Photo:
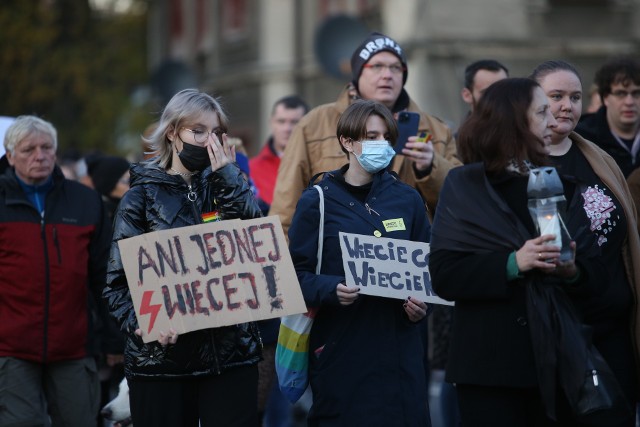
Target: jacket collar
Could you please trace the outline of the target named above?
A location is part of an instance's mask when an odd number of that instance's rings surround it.
[[[346,203],[345,200],[356,200],[349,192],[346,186],[340,182],[345,180],[337,178],[337,175],[343,175],[348,169],[350,165],[346,164],[339,169],[325,173],[318,185],[327,185],[331,188],[339,188],[339,202]],[[371,184],[371,189],[367,198],[367,200],[375,197],[392,185],[397,181],[395,174],[383,170],[373,175],[373,180]]]
[[[131,187],[138,185],[150,184],[154,184],[184,189],[187,185],[183,178],[177,175],[170,175],[161,167],[151,159],[151,161],[145,161],[133,164],[130,170],[130,183]],[[204,171],[195,173],[192,178],[191,184],[194,189],[200,188],[201,181],[206,180],[213,172],[209,166]]]
[[[4,174],[0,176],[0,186],[6,194],[6,204],[15,203],[23,203],[27,202],[27,196],[16,175],[13,167],[11,167],[6,170]],[[53,171],[50,177],[52,181],[51,186],[48,192],[60,187],[65,179],[64,175],[59,167],[55,166]]]
[[[341,113],[345,111],[347,107],[357,100],[362,99],[359,93],[353,84],[354,83],[348,83],[344,88],[335,105],[339,112]],[[420,112],[418,105],[413,102],[404,88],[403,88],[400,93],[398,98],[392,109],[393,113],[406,110],[416,112]]]

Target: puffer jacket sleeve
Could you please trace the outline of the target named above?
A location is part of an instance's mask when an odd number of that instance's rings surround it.
[[[115,214],[114,221],[114,230],[107,269],[107,285],[103,292],[103,296],[107,301],[111,315],[116,319],[122,331],[132,334],[138,328],[138,324],[119,250],[118,241],[142,234],[146,231],[144,192],[144,186],[134,186],[123,197]]]
[[[234,164],[229,164],[206,176],[205,179],[209,181],[209,188],[224,219],[251,219],[261,217],[262,215],[260,208],[256,199],[253,194],[249,185],[238,166]]]

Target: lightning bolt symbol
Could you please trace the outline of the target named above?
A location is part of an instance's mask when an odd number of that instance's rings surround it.
[[[144,315],[149,314],[151,315],[149,324],[148,333],[150,333],[154,326],[155,321],[160,310],[161,306],[160,304],[151,304],[151,299],[154,291],[145,291],[143,295],[142,300],[140,307],[140,315]]]

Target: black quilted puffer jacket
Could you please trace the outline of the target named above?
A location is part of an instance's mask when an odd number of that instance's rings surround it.
[[[127,337],[125,349],[125,373],[127,377],[190,377],[204,375],[218,374],[232,367],[254,364],[261,360],[261,343],[257,326],[252,323],[200,330],[180,335],[176,344],[163,347],[156,341],[146,344],[134,333],[138,325],[117,242],[123,239],[154,231],[177,228],[202,223],[201,214],[217,210],[223,219],[249,219],[261,216],[261,212],[247,183],[237,165],[230,164],[213,173],[210,168],[193,176],[190,188],[180,176],[168,174],[155,163],[144,162],[132,165],[130,172],[131,188],[122,199],[114,218],[114,232],[107,272],[107,286],[103,293],[112,315],[116,318]]]

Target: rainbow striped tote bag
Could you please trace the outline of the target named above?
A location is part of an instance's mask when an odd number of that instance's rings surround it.
[[[309,308],[306,313],[290,315],[282,317],[280,326],[275,358],[275,366],[280,389],[285,397],[292,403],[296,403],[305,391],[309,383],[308,372],[308,366],[309,340],[311,328],[318,308]],[[320,213],[317,261],[315,273],[319,275],[321,271],[324,230],[324,195],[320,186],[314,185],[315,189],[319,192],[319,209]]]
[[[282,317],[280,327],[275,359],[275,366],[280,389],[285,397],[292,403],[296,403],[308,387],[308,357],[310,333],[316,310],[311,308],[307,313],[297,314]]]

